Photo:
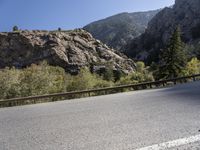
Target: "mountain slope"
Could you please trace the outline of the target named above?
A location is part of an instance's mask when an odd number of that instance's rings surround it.
[[[182,33],[182,38],[184,42],[189,43],[193,43],[197,42],[200,38],[200,0],[176,0],[175,4],[174,6],[170,8],[166,8],[161,11],[150,21],[147,29],[146,30],[144,34],[143,34],[138,38],[132,41],[130,45],[127,47],[128,51],[126,53],[131,56],[135,58],[145,60],[148,62],[154,61],[158,61],[159,50],[165,48],[166,44],[167,44],[170,37],[174,30],[177,26],[180,26]]]
[[[144,32],[146,28],[148,23],[160,10],[156,10],[154,11],[141,12],[131,13],[123,13],[113,16],[107,18],[90,24],[84,27],[84,29],[91,33],[93,36],[109,46],[121,51],[124,51],[124,47],[127,43],[128,41],[132,40],[136,37],[137,37],[142,33]]]
[[[67,72],[71,73],[75,73],[79,71],[83,67],[89,67],[97,65],[108,64],[112,64],[113,70],[119,70],[125,72],[130,72],[134,70],[134,62],[122,54],[114,50],[109,48],[105,45],[99,41],[95,39],[87,32],[81,29],[79,29],[72,31],[51,31],[53,32],[46,31],[21,31],[6,33],[0,33],[0,68],[10,67],[14,66],[18,68],[22,68],[30,65],[33,63],[37,64],[41,61],[45,60],[51,65],[63,67]]]

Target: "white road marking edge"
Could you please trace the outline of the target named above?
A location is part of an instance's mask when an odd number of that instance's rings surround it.
[[[163,150],[176,147],[180,146],[194,143],[200,141],[200,135],[197,135],[193,136],[184,138],[171,141],[159,144],[157,144],[150,146],[142,148],[136,149],[137,150]]]

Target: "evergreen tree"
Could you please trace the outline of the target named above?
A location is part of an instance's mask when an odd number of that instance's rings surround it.
[[[169,44],[167,48],[161,52],[160,58],[159,71],[159,79],[164,79],[173,78],[181,76],[181,74],[185,67],[187,62],[186,57],[183,46],[183,42],[181,40],[181,32],[179,27],[178,26],[172,35],[171,40],[170,38]]]
[[[14,26],[13,29],[14,32],[19,30],[18,27],[19,26]]]
[[[198,43],[198,44],[195,50],[197,51],[195,52],[198,59],[200,59],[200,43]]]

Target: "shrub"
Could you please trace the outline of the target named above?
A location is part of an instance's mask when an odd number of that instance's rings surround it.
[[[18,69],[17,71],[15,68],[8,69],[10,68],[7,68],[1,71],[0,72],[0,99],[6,99],[14,97],[16,97],[20,96],[20,81],[21,83],[20,79],[21,73]]]
[[[50,66],[45,62],[41,63],[43,64],[37,65],[32,65],[32,66],[28,68],[23,70],[21,82],[22,82],[21,89],[23,90],[21,91],[22,95],[26,96],[30,95],[34,95],[47,94],[51,93],[64,92],[65,90],[65,72],[62,68],[58,67],[54,67]]]
[[[44,62],[39,65],[32,65],[29,67],[22,70],[14,69],[16,68],[10,68],[12,69],[7,68],[1,71],[0,72],[0,98],[3,99],[11,98],[16,97],[20,97],[38,95],[54,93],[60,92],[64,92],[66,89],[66,76],[65,72],[62,68],[49,66],[46,62]]]
[[[68,91],[74,91],[85,90],[90,89],[103,87],[110,86],[112,82],[107,82],[109,81],[104,80],[99,76],[95,74],[92,74],[89,70],[85,68],[84,70],[83,68],[77,76],[68,76],[67,92]]]
[[[114,81],[114,76],[113,69],[111,67],[107,67],[105,70],[105,72],[103,74],[103,79],[109,81]]]
[[[140,61],[136,63],[136,68],[137,72],[138,72],[142,73],[145,69],[145,65],[144,62]]]
[[[200,61],[195,57],[196,58],[192,58],[191,61],[188,62],[186,66],[185,73],[185,75],[190,75],[199,74],[200,72]]]
[[[121,78],[117,83],[118,85],[133,84],[139,83],[143,82],[154,81],[154,79],[153,74],[149,71],[149,67],[146,67],[144,63],[142,62],[137,62],[136,65],[136,72],[134,72],[128,75]]]

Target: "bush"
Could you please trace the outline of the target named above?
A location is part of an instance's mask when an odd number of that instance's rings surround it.
[[[186,67],[185,71],[184,69],[185,75],[189,75],[200,74],[200,61],[195,57],[196,58],[192,58],[191,61],[188,62],[186,66]]]
[[[138,72],[142,73],[145,69],[145,65],[144,62],[140,61],[136,63],[136,68],[137,72]]]
[[[136,65],[136,72],[130,74],[126,76],[121,78],[117,83],[119,85],[134,84],[143,82],[154,81],[154,78],[151,72],[149,71],[149,67],[145,67],[145,64],[142,62],[137,62]]]
[[[47,94],[51,93],[64,92],[65,90],[65,72],[62,68],[49,66],[48,65],[47,63],[43,62],[42,64],[38,65],[33,65],[30,67],[22,71],[21,84],[21,93],[23,96],[36,95]]]
[[[85,90],[89,89],[105,87],[113,85],[112,84],[112,82],[107,82],[109,81],[104,80],[99,76],[95,74],[93,74],[87,69],[82,69],[78,75],[76,76],[69,76],[68,81],[67,87],[67,91],[74,91]]]
[[[7,68],[2,71],[0,71],[0,98],[3,99],[11,98],[16,97],[21,97],[37,95],[49,94],[51,93],[64,92],[66,89],[66,82],[65,84],[66,77],[65,72],[62,68],[49,66],[47,63],[43,62],[42,64],[38,65],[32,65],[26,69],[20,70],[14,68],[8,69],[10,68]]]
[[[107,67],[105,70],[105,72],[103,74],[103,79],[109,81],[114,81],[114,76],[113,69],[111,67]]]
[[[20,85],[21,81],[20,80],[21,73],[18,69],[17,71],[15,68],[8,69],[10,68],[7,68],[1,71],[0,72],[0,99],[6,98],[4,99],[6,99],[14,97],[17,97],[21,95],[20,92]]]

